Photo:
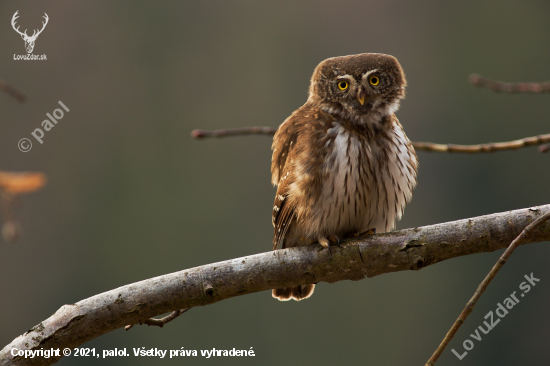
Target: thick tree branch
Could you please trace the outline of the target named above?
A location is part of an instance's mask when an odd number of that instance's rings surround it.
[[[539,145],[550,142],[550,134],[540,135],[507,142],[488,143],[475,145],[440,144],[428,142],[411,142],[415,149],[418,150],[433,152],[462,153],[487,153],[505,150],[513,150],[528,146]],[[198,139],[209,137],[224,137],[254,134],[263,134],[272,135],[276,133],[276,128],[264,127],[250,127],[246,128],[225,129],[217,130],[193,130],[191,136]],[[544,152],[548,151],[548,148],[545,146],[538,150]]]
[[[539,93],[550,92],[550,81],[537,83],[529,82],[510,83],[492,80],[477,74],[471,74],[469,78],[470,83],[474,85],[487,88],[491,90],[499,92],[516,93]]]
[[[310,283],[323,282],[331,283],[343,280],[357,280],[386,273],[412,269],[417,270],[444,260],[474,253],[489,252],[506,247],[529,224],[550,211],[550,204],[531,208],[512,211],[417,228],[353,239],[332,247],[331,251],[319,249],[319,245],[312,245],[268,252],[201,266],[127,285],[60,308],[56,313],[14,340],[0,352],[0,365],[50,365],[61,357],[27,359],[11,355],[11,349],[73,348],[101,335],[129,324],[136,324],[155,316],[176,310],[207,305],[233,297],[261,291]],[[524,244],[550,240],[550,223],[546,222],[525,239]]]

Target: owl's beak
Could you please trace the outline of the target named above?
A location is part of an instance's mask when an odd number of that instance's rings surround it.
[[[357,97],[358,101],[362,104],[360,105],[364,105],[365,97],[365,92],[363,88],[361,87],[358,92]]]

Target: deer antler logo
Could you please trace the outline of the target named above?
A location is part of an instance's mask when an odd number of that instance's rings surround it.
[[[19,31],[19,25],[16,29],[16,20],[19,16],[18,15],[18,11],[13,15],[11,23],[13,28],[16,32],[20,34],[25,43],[26,52],[31,54],[34,48],[36,39],[46,26],[48,22],[49,18],[45,12],[45,22],[41,23],[44,25],[40,31],[34,30],[33,36],[28,36],[26,33],[27,29],[23,32]]]

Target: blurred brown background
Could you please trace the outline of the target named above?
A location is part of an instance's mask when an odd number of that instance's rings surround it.
[[[327,57],[375,51],[397,56],[408,76],[408,95],[397,114],[411,140],[466,144],[509,140],[550,132],[550,95],[504,95],[471,86],[466,79],[473,72],[504,81],[542,81],[550,79],[550,3],[546,1],[350,1],[281,1],[268,3],[251,1],[167,2],[119,1],[115,2],[25,1],[0,3],[0,77],[29,95],[24,105],[0,93],[0,169],[44,171],[50,180],[46,188],[25,197],[16,213],[25,231],[20,243],[0,243],[0,348],[56,311],[61,306],[136,281],[208,263],[271,250],[271,209],[275,191],[270,184],[270,136],[254,136],[196,141],[189,136],[194,128],[211,129],[250,126],[277,126],[306,100],[310,75],[316,65]],[[128,331],[117,330],[83,345],[97,350],[138,347],[168,349],[254,349],[256,358],[162,359],[135,357],[104,359],[64,357],[60,365],[138,365],[186,363],[196,365],[355,365],[421,365],[428,359],[478,285],[502,251],[450,260],[418,271],[389,274],[357,282],[321,283],[310,301],[279,303],[267,292],[240,297],[191,311],[162,329],[143,326]],[[547,242],[520,247],[500,272],[440,360],[441,365],[539,365],[549,358],[550,249]],[[484,155],[453,155],[419,152],[420,166],[418,186],[398,228],[413,227],[549,203],[550,155],[528,149]],[[498,303],[510,295],[531,271],[541,282],[461,361],[450,350],[463,351],[462,344]],[[47,54],[47,61],[13,61],[13,54],[25,54],[24,44],[9,22],[18,9],[20,30],[40,27],[44,11],[51,20],[36,42],[34,54]],[[70,110],[39,144],[29,134],[55,109],[60,99]],[[31,152],[19,152],[17,142],[25,136],[34,142]]]

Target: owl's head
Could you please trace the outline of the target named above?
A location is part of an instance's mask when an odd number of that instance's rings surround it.
[[[400,99],[404,98],[406,82],[404,73],[397,59],[390,55],[370,53],[361,54],[330,58],[323,61],[316,68],[312,76],[308,101],[316,104],[327,105],[331,108],[342,109],[353,114],[365,114],[377,111],[387,115],[398,109]]]

